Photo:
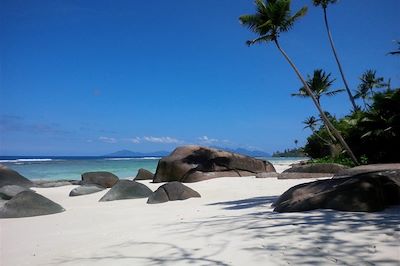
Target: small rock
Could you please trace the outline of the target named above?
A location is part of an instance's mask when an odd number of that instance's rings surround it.
[[[0,218],[11,218],[28,217],[35,216],[52,214],[62,212],[66,210],[63,207],[47,198],[32,191],[23,191],[18,194],[4,204],[4,206],[0,208]]]
[[[199,193],[192,189],[186,186],[179,182],[175,181],[174,182],[170,182],[165,184],[161,186],[151,195],[150,196],[147,202],[149,204],[154,204],[168,202],[166,201],[185,200],[194,197],[201,197]]]
[[[95,193],[101,191],[105,189],[104,187],[93,184],[89,184],[85,185],[72,189],[69,195],[70,196],[78,196],[90,194]]]
[[[98,201],[102,202],[105,201],[109,201],[127,199],[145,198],[149,197],[152,193],[152,191],[146,186],[140,183],[135,181],[125,180],[120,180]]]
[[[138,171],[138,172],[134,180],[153,180],[154,174],[151,172],[145,169],[141,168]]]

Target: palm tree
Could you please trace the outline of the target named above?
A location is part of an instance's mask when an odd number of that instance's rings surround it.
[[[348,154],[354,162],[354,163],[358,165],[358,161],[349,147],[341,135],[332,124],[326,116],[311,90],[306,82],[293,62],[282,48],[278,41],[280,34],[289,31],[292,27],[295,21],[306,14],[307,8],[303,7],[292,16],[290,8],[291,0],[255,0],[256,10],[256,14],[243,15],[239,18],[242,24],[248,26],[249,29],[256,33],[258,37],[252,40],[245,42],[249,45],[265,42],[273,42],[284,57],[291,66],[302,83],[306,92],[308,93],[319,112],[326,126],[330,128]]]
[[[305,124],[304,129],[309,128],[312,132],[314,134],[326,145],[330,145],[333,143],[331,143],[327,140],[323,138],[323,137],[319,135],[316,129],[317,125],[318,127],[318,121],[320,121],[313,116],[311,116],[307,118],[301,123]]]
[[[338,0],[313,0],[314,7],[315,6],[320,6],[323,8],[325,25],[327,30],[328,36],[333,53],[339,69],[341,76],[347,92],[352,105],[354,110],[357,110],[357,106],[355,102],[354,98],[350,90],[346,79],[340,62],[338,56],[336,49],[334,45],[333,39],[331,34],[329,25],[327,17],[327,8],[329,4],[333,4]]]
[[[320,98],[325,95],[326,96],[333,96],[339,93],[344,91],[344,89],[332,90],[331,91],[331,87],[335,79],[330,79],[331,73],[326,74],[322,69],[315,69],[312,77],[308,76],[306,82],[309,87],[313,93],[318,103],[320,104]],[[293,93],[290,95],[294,96],[305,97],[309,97],[309,96],[306,91],[304,86],[299,89],[298,93]]]
[[[314,70],[313,77],[308,76],[306,82],[313,93],[319,105],[320,103],[320,98],[324,95],[329,96],[333,96],[339,93],[344,91],[344,89],[330,90],[331,87],[335,79],[330,79],[331,73],[327,74],[321,69]],[[297,93],[290,94],[293,96],[305,97],[309,97],[303,85]],[[325,127],[330,137],[333,141],[337,141],[328,127]]]
[[[360,80],[361,82],[358,87],[356,91],[355,98],[360,98],[362,99],[364,104],[364,108],[367,109],[368,103],[367,105],[367,100],[369,100],[374,94],[374,89],[388,87],[390,83],[385,83],[383,77],[376,77],[376,70],[371,70],[371,69],[366,71],[361,75]]]

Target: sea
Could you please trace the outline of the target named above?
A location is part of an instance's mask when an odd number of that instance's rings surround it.
[[[154,173],[157,167],[158,162],[162,157],[111,157],[83,156],[22,156],[0,156],[0,164],[4,165],[18,172],[22,175],[33,180],[81,180],[81,173],[93,171],[105,171],[112,172],[120,178],[131,178],[136,176],[137,172],[141,167]],[[262,159],[267,160],[277,167],[294,163],[307,159],[308,158],[290,157],[267,157]]]

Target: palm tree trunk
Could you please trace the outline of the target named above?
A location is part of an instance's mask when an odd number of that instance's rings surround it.
[[[330,30],[327,18],[327,15],[326,8],[323,8],[324,14],[324,18],[325,24],[329,39],[332,50],[339,69],[341,76],[343,81],[350,100],[354,110],[355,111],[357,110],[357,106],[355,102],[354,98],[350,90],[341,65],[335,48],[332,36]]]
[[[323,119],[324,123],[333,133],[339,141],[341,145],[346,151],[352,160],[356,165],[359,165],[358,161],[354,154],[339,132],[332,124],[322,109],[308,85],[302,76],[297,68],[289,57],[283,49],[281,48],[277,39],[274,40],[274,41],[277,47],[282,54],[291,66],[301,81],[306,91],[313,101],[316,107],[320,113],[322,119]]]
[[[333,135],[330,129],[325,124],[325,129],[326,129],[329,136],[333,142],[336,142],[336,139]],[[319,106],[321,106],[320,102],[320,98],[318,97],[316,97],[316,100]]]

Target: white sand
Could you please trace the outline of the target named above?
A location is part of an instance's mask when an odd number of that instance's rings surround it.
[[[187,185],[201,193],[202,198],[151,205],[146,204],[146,199],[126,200],[110,202],[98,202],[104,191],[90,195],[75,197],[68,197],[69,191],[76,186],[35,189],[41,194],[62,205],[67,210],[59,214],[26,218],[0,220],[1,235],[0,258],[0,266],[29,265],[214,265],[375,265],[400,265],[400,208],[394,208],[378,213],[352,213],[329,211],[317,211],[285,214],[273,213],[270,205],[282,192],[294,185],[312,180],[295,180],[257,179],[251,176],[241,178],[220,178]],[[161,184],[144,183],[154,190]]]

